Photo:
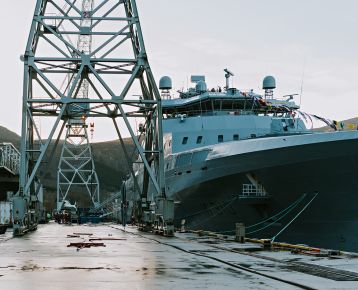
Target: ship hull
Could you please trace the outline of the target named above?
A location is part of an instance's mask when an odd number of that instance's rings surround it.
[[[306,243],[314,246],[354,251],[358,251],[358,179],[356,175],[358,168],[358,139],[337,134],[337,138],[326,141],[304,143],[305,136],[296,136],[286,140],[294,145],[253,151],[240,154],[222,154],[207,160],[198,166],[192,163],[191,168],[183,168],[181,175],[167,171],[167,186],[171,196],[178,202],[175,214],[177,225],[185,218],[187,227],[194,229],[205,229],[223,233],[233,231],[237,222],[245,223],[249,237],[258,238],[272,238],[277,235],[276,240],[294,243]],[[269,195],[249,198],[242,197],[242,185],[249,183],[247,174],[254,176],[264,187]]]

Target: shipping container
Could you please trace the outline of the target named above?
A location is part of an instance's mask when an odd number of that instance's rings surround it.
[[[0,225],[12,225],[12,202],[0,202]]]

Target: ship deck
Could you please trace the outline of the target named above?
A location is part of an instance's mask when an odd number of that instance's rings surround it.
[[[358,254],[346,253],[324,257],[317,255],[298,253],[281,250],[264,250],[261,244],[251,243],[240,244],[229,238],[225,239],[208,236],[200,236],[194,233],[176,233],[175,237],[171,238],[140,232],[134,227],[128,227],[124,230],[123,226],[112,224],[88,225],[61,225],[49,223],[22,237],[12,238],[11,228],[5,234],[0,236],[0,289],[26,289],[30,286],[35,289],[197,289],[358,289]],[[104,246],[87,248],[67,247],[71,243],[82,243],[84,242],[103,243]]]

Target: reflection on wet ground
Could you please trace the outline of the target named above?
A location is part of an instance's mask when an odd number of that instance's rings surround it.
[[[255,274],[254,270],[275,275],[279,278],[289,274],[288,279],[296,280],[308,279],[308,284],[316,283],[308,273],[298,274],[293,270],[273,262],[262,260],[252,257],[221,250],[213,247],[215,243],[202,243],[184,235],[174,238],[167,238],[137,232],[136,228],[128,228],[126,233],[121,227],[108,224],[96,225],[76,225],[70,226],[52,223],[39,226],[38,230],[20,238],[11,238],[11,232],[7,232],[0,240],[0,289],[66,289],[172,289],[298,289],[294,286],[271,278]],[[105,243],[100,247],[81,247],[82,243],[91,243],[90,238],[96,243]],[[318,278],[328,282],[317,285],[325,286],[330,285],[327,279]],[[71,243],[79,243],[77,247],[67,247]],[[240,267],[253,270],[253,272],[240,270]],[[344,284],[352,287],[358,285],[354,284]]]

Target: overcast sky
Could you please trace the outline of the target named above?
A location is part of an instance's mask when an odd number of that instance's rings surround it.
[[[303,79],[302,111],[340,120],[358,116],[358,55],[358,0],[352,0],[179,0],[137,0],[149,60],[157,81],[164,74],[172,77],[175,89],[186,87],[187,79],[191,74],[205,74],[209,88],[224,84],[224,68],[228,68],[235,73],[234,86],[243,90],[252,89],[259,92],[264,75],[274,75],[277,81],[277,95],[299,93]],[[1,64],[1,87],[0,124],[20,134],[21,120],[22,84],[23,68],[19,58],[24,50],[36,0],[12,0],[2,2],[2,15],[0,19],[0,30],[2,39],[0,48]],[[115,138],[97,127],[95,141]]]

